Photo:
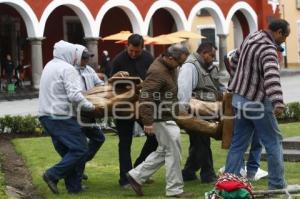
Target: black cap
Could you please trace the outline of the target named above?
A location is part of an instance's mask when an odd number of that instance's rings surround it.
[[[82,54],[81,60],[82,59],[89,59],[89,58],[94,56],[94,54],[86,50],[84,50]]]

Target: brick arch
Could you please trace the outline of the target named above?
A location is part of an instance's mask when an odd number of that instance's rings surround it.
[[[188,30],[191,30],[193,20],[199,10],[204,9],[205,9],[209,12],[213,19],[216,24],[216,30],[217,34],[225,34],[225,18],[222,11],[218,5],[215,2],[207,0],[203,0],[194,5],[191,11],[190,12],[188,19]]]
[[[38,26],[38,21],[36,16],[30,6],[24,1],[6,0],[0,0],[0,3],[6,4],[14,8],[21,16],[25,23],[28,37],[36,37],[40,36],[38,34],[39,29]]]
[[[250,33],[256,30],[257,30],[258,25],[257,20],[257,15],[253,8],[247,3],[245,2],[238,2],[232,6],[228,13],[226,17],[226,21],[225,30],[226,34],[228,34],[231,20],[232,20],[232,18],[237,11],[239,11],[243,14],[246,19],[248,23]],[[248,25],[246,24],[245,24],[246,26]]]
[[[66,6],[73,10],[78,16],[82,24],[85,35],[85,37],[99,37],[96,33],[94,23],[95,23],[93,18],[89,10],[83,2],[79,1],[59,0],[54,0],[47,6],[42,15],[40,21],[40,31],[39,33],[42,37],[44,34],[46,22],[50,15],[57,7],[62,6]]]
[[[152,5],[148,11],[145,18],[144,23],[144,30],[143,35],[147,35],[151,19],[156,11],[162,8],[167,10],[172,16],[173,17],[176,24],[178,30],[186,30],[187,28],[187,22],[186,17],[183,10],[182,9],[176,2],[169,0],[166,0],[162,1],[157,1],[154,3]]]
[[[108,1],[104,4],[103,5],[96,16],[95,25],[96,34],[99,36],[100,32],[100,29],[102,21],[106,13],[112,8],[117,7],[121,9],[125,12],[129,19],[131,23],[132,27],[134,33],[139,33],[140,35],[143,31],[142,32],[143,26],[143,20],[141,15],[135,4],[130,1],[126,0],[115,0],[111,1]]]

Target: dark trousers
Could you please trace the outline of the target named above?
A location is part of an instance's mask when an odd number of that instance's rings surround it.
[[[83,164],[85,164],[84,158],[85,158],[88,150],[87,141],[85,136],[75,118],[59,120],[53,119],[50,117],[45,116],[39,118],[40,121],[45,130],[51,137],[54,147],[57,152],[62,158],[59,162],[47,170],[46,173],[50,178],[52,180],[57,182],[64,177],[66,187],[68,191],[73,193],[81,191],[81,176],[83,175],[78,172],[78,168],[82,167]]]
[[[119,140],[119,161],[120,175],[119,184],[122,185],[128,184],[127,178],[126,177],[126,173],[132,169],[131,150],[132,139],[133,137],[134,120],[116,120],[116,127],[118,132]],[[155,136],[147,136],[147,139],[143,147],[139,156],[136,161],[135,160],[134,166],[136,166],[143,162],[150,153],[156,150],[158,144],[156,139]]]
[[[105,141],[105,137],[103,132],[102,131],[99,127],[82,127],[82,130],[83,132],[89,140],[88,143],[88,152],[85,159],[87,161],[85,162],[92,160],[98,151]]]
[[[102,131],[99,127],[93,126],[95,127],[81,127],[82,131],[89,140],[88,143],[88,151],[84,159],[85,163],[93,159],[97,152],[103,144],[105,140],[105,137]],[[79,174],[83,174],[85,168],[85,164],[81,164],[83,165],[78,169]]]
[[[213,164],[212,152],[210,146],[211,145],[210,138],[206,136],[197,134],[190,133],[189,136],[190,142],[189,151],[189,155],[187,159],[186,163],[182,172],[184,178],[191,178],[195,177],[196,173],[201,168],[200,175],[201,180],[206,181],[211,178],[216,176],[214,171]]]

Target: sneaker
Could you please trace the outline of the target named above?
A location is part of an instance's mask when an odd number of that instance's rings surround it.
[[[258,169],[254,177],[254,181],[257,181],[263,178],[266,178],[268,176],[268,172],[262,169],[258,168]]]

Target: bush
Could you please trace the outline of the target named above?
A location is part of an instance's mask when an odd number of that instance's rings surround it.
[[[284,122],[293,122],[300,121],[300,103],[298,102],[291,102],[293,103],[288,103],[285,108],[285,110],[283,115],[279,120],[279,121]]]
[[[0,119],[0,133],[7,133],[24,134],[37,135],[41,135],[42,131],[42,128],[40,122],[39,122],[37,117],[29,115],[25,116],[13,116],[7,115],[1,118]]]

